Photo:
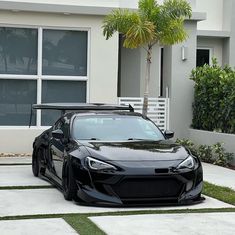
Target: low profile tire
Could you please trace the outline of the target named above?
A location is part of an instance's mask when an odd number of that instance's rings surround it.
[[[69,201],[73,200],[77,200],[77,186],[75,180],[73,176],[72,168],[70,163],[69,161],[65,164],[64,169],[64,171],[62,180],[63,190],[64,198]]]
[[[45,167],[42,167],[41,162],[40,164],[41,159],[44,159],[44,149],[40,148],[35,152],[33,153],[32,160],[32,170],[35,177],[38,177],[40,174],[43,175],[45,174]]]
[[[40,169],[39,164],[38,153],[37,155],[34,151],[32,158],[32,167],[33,175],[36,177],[40,176],[39,175]]]

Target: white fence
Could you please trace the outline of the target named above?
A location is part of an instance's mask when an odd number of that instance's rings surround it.
[[[148,112],[147,116],[153,121],[154,121],[159,128],[163,131],[169,129],[169,98],[149,98],[148,101]],[[137,112],[142,113],[143,103],[143,98],[129,97],[119,97],[117,102],[121,105],[129,105],[129,104],[134,108],[135,112]]]

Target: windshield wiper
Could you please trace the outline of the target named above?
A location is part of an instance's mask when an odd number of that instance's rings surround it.
[[[153,141],[155,140],[147,139],[135,138],[131,137],[133,138],[129,138],[126,140],[138,140],[149,141]]]
[[[101,140],[98,138],[93,137],[91,138],[83,138],[79,140]]]

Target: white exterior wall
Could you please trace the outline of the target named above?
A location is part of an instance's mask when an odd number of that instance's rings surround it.
[[[0,18],[1,26],[39,26],[72,29],[81,28],[87,28],[90,32],[90,42],[88,42],[88,51],[90,60],[88,66],[88,102],[94,102],[117,103],[117,80],[118,58],[118,39],[117,35],[106,41],[102,33],[101,25],[102,25],[103,16],[92,16],[70,15],[44,13],[18,12],[2,11],[0,14]],[[40,133],[43,129],[28,128],[0,127],[0,152],[31,152],[32,148],[32,144],[34,137]],[[19,139],[25,143],[19,144]]]
[[[204,21],[198,22],[198,25],[197,29],[200,30],[222,30],[223,26],[223,0],[196,0],[196,11],[201,12],[206,12],[207,14],[207,19]]]
[[[217,38],[210,38],[198,37],[197,40],[197,47],[199,48],[203,48],[210,49],[211,55],[211,57],[215,57],[218,61],[218,62],[219,65],[223,65],[223,39]]]

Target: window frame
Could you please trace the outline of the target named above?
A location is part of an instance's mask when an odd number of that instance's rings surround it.
[[[7,79],[32,80],[37,81],[37,104],[41,104],[42,98],[42,80],[67,81],[86,81],[86,102],[89,102],[89,98],[90,96],[89,91],[90,83],[89,85],[90,71],[90,51],[91,45],[90,47],[91,42],[90,37],[91,33],[91,29],[87,27],[58,27],[38,25],[37,26],[33,25],[24,25],[4,24],[0,24],[0,27],[17,28],[37,29],[38,36],[37,41],[37,73],[38,74],[34,75],[0,74],[0,79]],[[56,30],[79,31],[87,31],[87,76],[77,76],[43,75],[42,70],[43,36],[43,29]],[[36,126],[32,126],[31,128],[41,129],[47,128],[51,126],[41,126],[41,110],[36,110]],[[3,128],[3,129],[28,128],[28,126],[6,126],[0,125],[0,129]]]

